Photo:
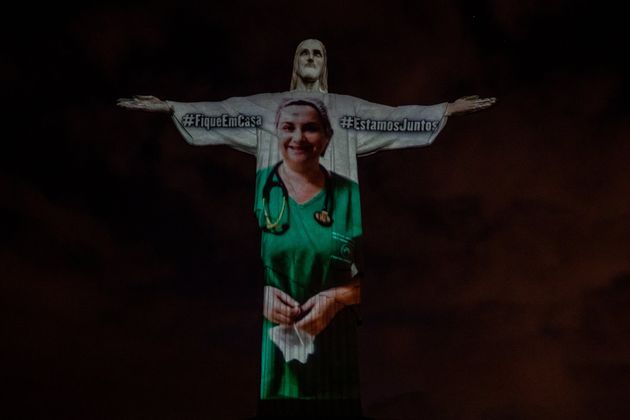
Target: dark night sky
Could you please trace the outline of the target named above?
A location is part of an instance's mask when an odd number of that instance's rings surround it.
[[[363,283],[363,325],[360,332],[363,405],[366,414],[379,419],[630,419],[630,208],[630,129],[624,17],[601,2],[489,0],[431,2],[393,0],[373,5],[357,1],[312,3],[158,2],[26,10],[14,20],[1,70],[5,104],[15,104],[9,125],[19,129],[5,136],[0,169],[1,205],[0,266],[3,381],[12,387],[5,409],[20,409],[10,419],[183,419],[244,418],[255,414],[258,385],[262,284],[257,231],[252,213],[255,163],[251,157],[225,147],[187,146],[167,116],[116,109],[115,98],[144,93],[179,101],[213,100],[288,89],[292,53],[300,39],[319,37],[328,47],[330,91],[389,105],[432,104],[471,94],[499,97],[498,105],[486,112],[451,119],[434,144],[427,148],[381,153],[359,161],[368,272]]]

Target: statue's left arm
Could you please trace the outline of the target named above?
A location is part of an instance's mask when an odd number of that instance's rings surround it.
[[[461,115],[486,109],[495,103],[496,98],[480,98],[475,95],[458,99],[451,103],[448,102],[430,106],[411,105],[395,107],[372,103],[357,99],[355,105],[355,116],[348,128],[356,131],[357,145],[357,152],[358,156],[367,155],[382,150],[424,146],[432,143],[445,125],[449,117]]]

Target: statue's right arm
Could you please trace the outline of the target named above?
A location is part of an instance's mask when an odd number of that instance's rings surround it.
[[[250,97],[235,97],[226,99],[222,101],[204,102],[179,102],[162,100],[154,96],[144,95],[138,95],[129,99],[125,98],[117,100],[117,105],[126,109],[166,113],[170,115],[177,129],[187,142],[192,145],[226,145],[253,155],[257,154],[259,132],[268,128],[269,124],[273,119],[268,117],[269,101],[277,107],[273,97],[266,95],[258,95]]]
[[[117,105],[125,109],[138,110],[152,112],[161,112],[168,113],[172,112],[171,106],[166,102],[154,96],[148,95],[138,95],[131,98],[119,98],[117,101]]]

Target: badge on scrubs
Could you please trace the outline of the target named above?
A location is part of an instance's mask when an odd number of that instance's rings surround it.
[[[325,210],[318,211],[314,213],[314,217],[317,222],[321,225],[325,227],[328,227],[332,225],[332,219],[329,214],[327,210],[323,209]]]

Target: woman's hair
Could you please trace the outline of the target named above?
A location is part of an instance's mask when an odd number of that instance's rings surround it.
[[[279,105],[276,113],[275,122],[276,130],[277,128],[282,110],[289,106],[298,105],[303,105],[312,107],[317,111],[325,132],[327,138],[331,139],[334,133],[331,124],[326,107],[321,100],[314,98],[302,98],[298,99],[292,98],[290,99],[286,99]]]
[[[297,47],[294,55],[292,75],[290,87],[290,91],[296,90],[299,77],[298,74],[299,62],[299,57],[304,43],[308,41],[314,41],[318,42],[321,46],[323,57],[322,68],[320,73],[319,82],[320,90],[325,93],[329,92],[328,91],[327,76],[327,55],[326,50],[324,45],[321,41],[314,39],[307,39],[300,42]]]
[[[286,99],[278,106],[275,118],[275,126],[277,130],[282,110],[289,106],[298,105],[309,106],[315,109],[317,112],[323,127],[326,136],[329,142],[334,133],[331,124],[326,107],[321,100],[314,98],[299,98],[301,99],[289,98],[291,99]],[[325,151],[320,154],[323,156]]]

